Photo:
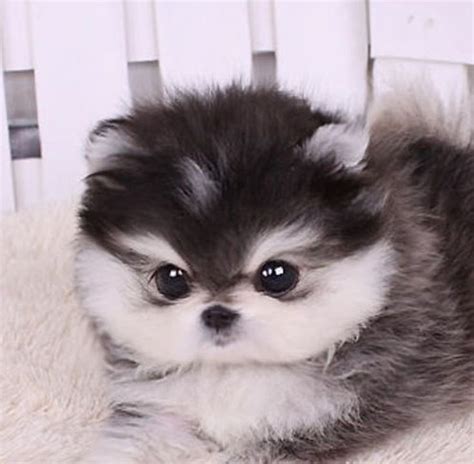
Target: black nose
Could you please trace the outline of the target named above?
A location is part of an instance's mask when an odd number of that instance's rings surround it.
[[[237,312],[231,310],[219,305],[216,305],[209,308],[202,312],[201,318],[205,326],[209,328],[215,329],[216,331],[228,328],[238,319],[239,315]]]

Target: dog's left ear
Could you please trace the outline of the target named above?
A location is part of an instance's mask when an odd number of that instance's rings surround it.
[[[85,153],[88,165],[88,169],[90,173],[96,172],[106,166],[109,158],[115,156],[134,153],[137,149],[136,144],[133,143],[132,137],[128,129],[128,121],[125,117],[100,121],[90,133],[86,144]]]
[[[312,136],[304,141],[303,148],[306,155],[310,158],[316,160],[322,157],[332,157],[342,165],[348,168],[353,168],[359,166],[364,159],[369,142],[369,134],[366,126],[363,121],[357,120],[349,123],[343,122],[330,123],[318,127]]]

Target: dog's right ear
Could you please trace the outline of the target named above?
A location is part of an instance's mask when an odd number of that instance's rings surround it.
[[[332,156],[339,163],[346,168],[354,168],[361,167],[364,159],[369,142],[369,133],[364,120],[361,118],[351,122],[342,122],[326,124],[317,129],[312,137],[306,140],[304,147],[307,156],[312,159],[315,160],[325,156]]]
[[[129,121],[125,118],[117,118],[100,121],[90,133],[86,144],[85,153],[89,173],[94,173],[106,167],[110,158],[116,156],[135,153],[137,150],[136,144],[133,143],[133,139],[129,127]]]

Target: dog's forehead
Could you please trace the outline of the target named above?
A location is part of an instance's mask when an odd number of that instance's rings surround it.
[[[205,285],[209,284],[213,286],[226,286],[239,277],[253,275],[266,260],[301,254],[317,240],[317,232],[300,224],[293,224],[265,230],[247,235],[241,231],[235,230],[233,234],[227,233],[221,236],[217,235],[206,244],[201,242],[199,247],[194,243],[182,243],[173,239],[169,241],[162,236],[151,233],[122,234],[116,238],[121,246],[136,253],[154,265],[162,263],[171,263],[182,268]]]

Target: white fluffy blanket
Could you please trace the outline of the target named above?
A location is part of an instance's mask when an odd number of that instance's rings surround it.
[[[106,382],[103,375],[101,353],[83,313],[75,300],[72,281],[73,240],[75,228],[75,213],[74,202],[60,207],[15,214],[4,218],[1,225],[0,246],[0,291],[1,299],[0,322],[0,464],[56,464],[73,462],[91,443],[102,419],[107,416],[106,397]],[[445,423],[425,425],[394,441],[348,462],[378,464],[461,464],[474,463],[473,411],[467,411],[465,417],[446,419]]]

